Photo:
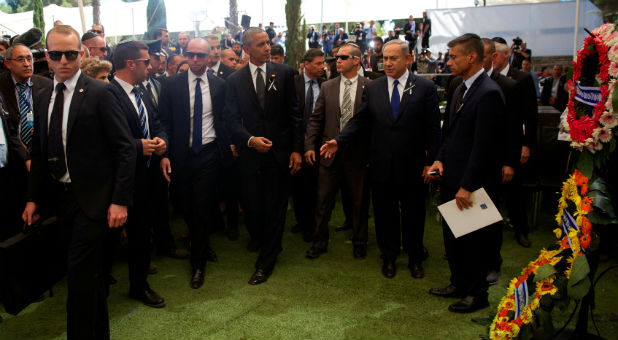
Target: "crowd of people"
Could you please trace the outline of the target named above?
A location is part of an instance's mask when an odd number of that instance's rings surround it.
[[[112,258],[123,228],[128,240],[129,296],[153,308],[165,307],[165,300],[148,284],[148,274],[157,271],[150,258],[152,244],[157,253],[191,262],[188,284],[195,290],[203,286],[207,263],[218,260],[209,236],[214,229],[223,229],[230,240],[238,240],[241,211],[249,237],[247,251],[256,253],[255,269],[247,282],[254,286],[268,281],[283,248],[282,239],[290,195],[296,220],[292,230],[310,244],[305,256],[313,261],[328,251],[330,219],[337,193],[341,190],[346,222],[337,231],[352,230],[353,258],[364,259],[367,255],[369,206],[373,202],[377,243],[383,264],[381,270],[386,279],[397,275],[396,258],[405,253],[412,278],[424,278],[423,262],[429,255],[423,244],[427,182],[440,182],[442,201],[455,200],[461,210],[474,205],[470,194],[483,186],[495,202],[504,199],[520,245],[531,246],[520,175],[534,153],[537,118],[537,88],[524,58],[520,70],[505,39],[465,34],[449,42],[449,54],[437,58],[452,75],[446,85],[447,108],[441,118],[436,86],[413,72],[417,36],[428,59],[431,24],[425,13],[419,28],[411,15],[404,39],[378,37],[372,21],[367,32],[359,25],[352,40],[336,25],[336,36],[309,31],[308,46],[299,71],[282,63],[286,55],[272,24],[267,29],[249,28],[236,35],[195,37],[183,32],[172,45],[167,30],[156,30],[154,41],[126,40],[111,48],[105,41],[104,26],[96,25],[82,36],[72,27],[59,23],[46,34],[44,55],[34,55],[38,42],[27,43],[17,39],[4,51],[4,69],[0,77],[2,115],[0,141],[1,218],[3,239],[14,234],[24,222],[29,226],[52,214],[69,233],[67,327],[68,338],[110,338],[107,305],[108,286],[116,281],[111,275]],[[502,224],[496,224],[456,239],[444,222],[444,242],[452,278],[446,286],[428,290],[431,295],[461,298],[449,306],[451,312],[468,313],[488,306],[487,288],[500,280]],[[169,203],[184,217],[190,242],[189,253],[177,247],[170,231]],[[552,78],[545,81],[541,96],[549,103],[561,102],[559,72],[555,68]],[[36,62],[48,65],[35,73]]]

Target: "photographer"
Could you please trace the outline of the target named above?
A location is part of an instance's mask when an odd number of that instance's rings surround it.
[[[520,37],[516,37],[513,41],[513,45],[511,47],[511,67],[516,69],[521,70],[523,60],[530,60],[531,56],[531,50],[527,48],[526,42],[521,39]]]

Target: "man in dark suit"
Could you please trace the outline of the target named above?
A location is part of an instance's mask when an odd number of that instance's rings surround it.
[[[431,32],[432,26],[431,21],[428,17],[426,12],[424,11],[422,14],[423,18],[421,24],[421,26],[422,48],[425,49],[429,48],[429,39],[431,35],[432,31]]]
[[[294,210],[297,223],[292,229],[292,232],[303,232],[303,238],[306,242],[310,242],[312,238],[315,224],[315,215],[316,193],[315,189],[317,184],[317,167],[312,164],[307,163],[303,163],[300,170],[291,180],[291,190],[294,203]],[[313,48],[307,51],[303,58],[303,73],[295,76],[295,82],[296,94],[299,101],[299,111],[303,113],[303,128],[302,132],[304,137],[309,117],[312,112],[318,97],[321,92],[320,88],[323,81],[324,67],[324,54],[321,49]]]
[[[340,148],[367,138],[371,141],[370,150],[370,175],[376,225],[376,236],[383,263],[382,272],[385,277],[392,278],[396,273],[395,263],[403,242],[403,247],[408,253],[408,266],[413,278],[424,278],[424,270],[421,265],[425,255],[423,241],[425,214],[425,197],[426,189],[423,182],[426,172],[438,149],[440,136],[440,119],[435,86],[429,81],[415,76],[406,69],[411,60],[408,47],[405,42],[397,40],[387,43],[384,48],[384,68],[387,76],[370,82],[365,86],[361,108],[336,138],[328,141],[321,147],[321,153],[328,158]]]
[[[320,41],[320,35],[315,31],[315,27],[312,25],[311,27],[310,25],[310,30],[307,36],[309,48],[320,48],[320,44],[319,39]]]
[[[569,94],[563,89],[566,82],[566,75],[563,75],[563,69],[561,65],[554,65],[552,72],[552,77],[545,78],[541,83],[542,88],[541,97],[541,105],[550,105],[557,109],[558,111],[563,112],[567,106]]]
[[[161,122],[169,140],[168,157],[163,158],[160,165],[164,176],[176,186],[182,198],[184,217],[190,231],[192,276],[190,282],[192,289],[198,289],[203,285],[206,262],[211,253],[208,230],[212,225],[216,202],[216,185],[221,164],[226,162],[231,156],[230,145],[222,116],[225,96],[225,81],[206,72],[207,64],[211,48],[207,41],[201,38],[195,38],[190,41],[186,53],[189,63],[190,70],[170,77],[163,85],[159,109]]]
[[[149,50],[150,66],[149,71],[149,75],[148,79],[144,80],[142,83],[143,88],[145,89],[155,106],[158,106],[159,98],[161,90],[161,83],[158,78],[157,73],[159,69],[163,68],[162,73],[165,71],[165,66],[162,66],[163,61],[166,60],[166,55],[161,49],[161,40],[155,40],[147,43]]]
[[[228,77],[225,110],[226,121],[234,143],[239,149],[242,178],[242,201],[244,205],[245,223],[253,239],[258,241],[261,249],[249,284],[254,285],[266,282],[274,267],[278,254],[282,251],[281,241],[285,220],[289,190],[289,175],[297,172],[301,167],[302,137],[302,116],[299,111],[294,85],[294,70],[289,66],[270,62],[270,46],[268,35],[260,28],[249,28],[243,35],[243,49],[250,57],[248,65]]]
[[[219,38],[215,35],[208,35],[207,40],[211,47],[211,50],[209,58],[207,72],[212,74],[225,80],[235,70],[221,63],[221,47]]]
[[[352,213],[349,221],[352,225],[353,232],[352,239],[354,248],[353,253],[355,258],[365,258],[367,253],[368,213],[369,201],[367,179],[367,140],[356,143],[352,143],[332,158],[319,157],[316,209],[314,214],[315,226],[313,237],[313,244],[306,254],[307,258],[314,259],[326,252],[329,238],[328,225],[335,202],[335,195],[339,187],[344,181],[352,203]],[[309,119],[305,136],[305,162],[310,165],[316,164],[316,148],[328,140],[335,138],[361,106],[362,93],[368,80],[358,74],[361,55],[360,48],[351,44],[344,44],[337,53],[337,66],[340,76],[323,83],[315,108]]]
[[[493,66],[495,70],[508,77],[516,81],[516,91],[519,95],[521,101],[520,112],[520,119],[523,124],[523,136],[519,168],[519,170],[509,188],[506,192],[506,202],[510,220],[516,232],[516,239],[519,244],[524,247],[530,247],[531,243],[528,237],[529,229],[525,204],[526,200],[524,196],[523,188],[521,182],[523,173],[529,174],[534,176],[534,162],[530,161],[531,155],[536,143],[536,137],[538,118],[538,114],[536,92],[534,82],[529,73],[523,72],[514,68],[509,66],[509,57],[510,49],[503,38],[498,37],[492,39],[495,43],[496,52],[493,61]]]
[[[8,48],[5,58],[5,66],[9,71],[0,74],[0,92],[4,98],[5,103],[5,107],[8,112],[13,126],[18,127],[18,134],[21,140],[27,147],[29,151],[32,146],[33,114],[33,105],[34,99],[44,88],[48,87],[53,83],[50,79],[33,74],[33,61],[32,54],[29,48],[24,45],[17,44]]]
[[[409,15],[409,20],[405,25],[403,30],[405,34],[405,40],[408,42],[410,54],[416,48],[416,44],[418,36],[417,33],[416,23],[414,19],[413,15]]]
[[[348,39],[348,37],[347,33],[345,33],[343,28],[338,28],[335,37],[334,42],[334,46],[340,46],[346,43]]]
[[[47,61],[54,74],[54,85],[43,90],[35,100],[34,129],[31,156],[32,160],[27,203],[22,218],[30,225],[38,219],[37,209],[39,205],[52,207],[58,217],[59,225],[70,228],[71,235],[68,254],[68,267],[67,335],[68,339],[110,339],[107,309],[107,289],[103,280],[102,257],[103,245],[107,228],[117,228],[123,225],[127,217],[127,206],[132,204],[136,157],[135,149],[126,119],[122,112],[109,106],[113,99],[103,83],[92,79],[82,74],[79,67],[83,54],[78,33],[69,26],[62,25],[52,28],[47,35]]]
[[[442,178],[442,202],[454,200],[460,210],[466,209],[475,204],[472,200],[471,192],[483,187],[494,201],[500,181],[501,154],[500,141],[501,131],[495,127],[501,126],[505,107],[503,95],[498,85],[489,78],[482,66],[484,50],[482,40],[476,34],[465,34],[448,43],[451,58],[448,63],[454,74],[462,77],[464,81],[454,93],[455,101],[450,107],[448,130],[442,132],[445,136],[435,161],[428,172],[438,171],[439,176],[430,176],[434,179]],[[468,313],[488,306],[487,289],[488,258],[492,252],[486,244],[492,241],[492,235],[488,228],[478,230],[456,239],[447,224],[443,223],[445,246],[451,272],[450,285],[443,288],[432,288],[429,292],[434,295],[448,297],[459,297],[463,299],[449,306],[450,312]]]
[[[165,301],[154,291],[150,287],[147,281],[150,265],[150,251],[149,247],[150,229],[155,223],[155,209],[153,197],[153,191],[156,185],[159,173],[158,164],[152,164],[152,155],[162,156],[166,149],[166,138],[158,119],[156,107],[148,100],[142,100],[146,94],[138,85],[148,78],[149,59],[148,54],[148,48],[144,43],[136,41],[130,41],[119,45],[115,48],[113,57],[115,69],[115,75],[107,89],[115,100],[109,103],[113,110],[118,110],[124,113],[130,128],[137,157],[133,204],[129,209],[130,216],[127,221],[126,229],[129,245],[129,278],[130,282],[129,295],[133,298],[141,301],[148,306],[158,308],[165,306]]]

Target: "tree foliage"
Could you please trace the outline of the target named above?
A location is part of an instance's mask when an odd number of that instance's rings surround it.
[[[286,36],[286,63],[296,69],[298,68],[303,56],[305,52],[306,32],[306,24],[303,19],[303,24],[301,27],[301,21],[302,17],[300,9],[302,0],[287,0],[285,5],[286,17],[286,21],[288,30]]]
[[[33,0],[33,26],[38,28],[43,32],[45,32],[45,24],[43,10],[43,0]]]
[[[162,28],[167,29],[166,9],[165,4],[163,0],[148,0],[147,11],[147,36],[150,38],[154,38],[153,33],[155,29]]]

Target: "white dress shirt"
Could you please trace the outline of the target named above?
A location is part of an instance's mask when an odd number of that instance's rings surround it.
[[[208,69],[212,69],[213,71],[213,75],[217,75],[218,77],[218,71],[221,63],[219,60],[213,67],[209,67]]]
[[[136,114],[138,118],[138,122],[140,122],[139,111],[135,94],[133,92],[134,86],[119,78],[115,76],[114,78],[121,86],[126,93],[133,105],[135,109]],[[149,127],[148,112],[143,98],[140,98],[142,102],[142,105],[146,119],[146,125],[149,135],[152,136]]]
[[[510,64],[509,66],[508,62],[504,69],[500,71],[501,74],[505,76],[507,76],[508,72],[510,68]]]
[[[352,82],[350,86],[350,92],[351,102],[352,108],[354,108],[356,96],[357,87],[358,83],[358,75],[357,75],[353,78],[349,79],[342,75],[341,76],[340,84],[339,99],[339,107],[341,108],[343,104],[343,100],[345,89],[345,81],[348,80]]]
[[[479,71],[472,76],[466,80],[464,81],[466,86],[466,90],[462,98],[465,98],[465,96],[472,85],[477,78],[482,75],[483,72],[485,72],[483,68],[482,67]]]
[[[214,127],[214,117],[211,97],[210,95],[209,84],[206,71],[199,77],[194,74],[190,69],[188,72],[188,83],[190,98],[190,123],[189,146],[193,146],[193,127],[194,107],[196,92],[195,94],[197,79],[201,79],[200,85],[202,100],[202,146],[215,140],[216,134]]]
[[[71,183],[67,159],[66,154],[67,132],[68,119],[71,100],[76,86],[76,83],[81,74],[81,70],[78,70],[74,76],[64,81],[65,88],[63,93],[64,95],[63,111],[62,132],[62,137],[63,147],[65,155],[65,162],[67,171],[64,176],[61,177],[59,181],[67,183]],[[48,110],[48,130],[55,100],[56,96],[56,85],[59,83],[56,78],[54,78],[53,85],[53,89]]]
[[[312,80],[314,81],[312,85],[313,91],[313,96],[312,109],[314,108],[320,91],[317,78]],[[303,72],[305,95],[305,99],[306,97],[309,89],[309,85],[311,80],[306,74],[307,73]]]
[[[400,102],[409,76],[409,72],[407,69],[404,74],[399,78],[397,80],[400,82],[397,86],[400,98]],[[388,87],[389,99],[389,103],[390,101],[392,96],[393,90],[393,86],[395,79],[389,76],[387,76]]]
[[[255,90],[256,86],[256,81],[257,71],[256,71],[259,67],[262,71],[262,76],[264,79],[265,87],[266,85],[266,63],[262,64],[261,66],[257,66],[250,61],[247,63],[249,64],[249,68],[251,75],[254,87]],[[251,147],[250,142],[251,138],[255,136],[251,136],[247,141],[247,146]]]

